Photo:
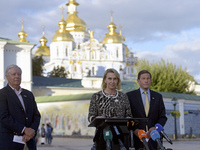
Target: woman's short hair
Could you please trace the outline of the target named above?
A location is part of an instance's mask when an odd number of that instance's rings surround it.
[[[108,73],[114,73],[116,76],[118,80],[117,87],[116,87],[119,91],[121,88],[121,82],[119,73],[117,72],[118,71],[112,68],[110,68],[106,70],[103,77],[102,84],[102,89],[105,89],[107,86],[105,82],[106,77]]]

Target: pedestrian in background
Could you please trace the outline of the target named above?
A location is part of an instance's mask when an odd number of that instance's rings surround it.
[[[50,124],[48,122],[47,127],[47,143],[50,144],[52,143],[52,128]]]
[[[46,131],[45,130],[45,124],[42,124],[41,131],[41,144],[45,144]]]

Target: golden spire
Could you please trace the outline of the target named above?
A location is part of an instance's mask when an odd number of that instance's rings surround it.
[[[42,26],[43,30],[43,37],[44,35],[44,30],[45,26],[44,25]]]
[[[114,13],[111,9],[110,14],[111,12],[111,22],[108,26],[108,28],[110,32],[107,34],[112,35],[119,34],[115,32],[115,30],[117,27],[113,22],[113,18],[112,14]]]
[[[26,43],[30,42],[26,40],[26,38],[28,34],[25,32],[24,33],[23,26],[24,21],[22,19],[21,24],[22,22],[22,28],[20,32],[19,31],[18,35],[20,39],[19,41],[22,42],[28,42]]]
[[[45,38],[44,34],[44,30],[45,26],[44,25],[42,26],[43,30],[43,35],[41,39],[40,40],[41,46],[46,46],[46,43],[49,41]]]
[[[113,18],[112,14],[114,13],[111,9],[110,14],[111,12],[111,22],[113,22]]]
[[[61,8],[62,12],[62,18],[60,22],[58,24],[59,28],[59,32],[65,32],[66,28],[66,21],[64,20],[63,13],[64,8],[63,7]]]
[[[121,32],[122,26],[121,25],[119,26],[120,30],[120,35],[122,35],[122,30]]]
[[[121,31],[122,27],[120,24],[119,29],[120,27],[120,33],[119,33],[123,40],[124,42],[125,40],[125,38],[122,34],[122,29]]]
[[[45,44],[49,41],[45,38],[44,34],[44,30],[45,26],[44,25],[42,26],[43,30],[42,36],[40,40],[41,46],[39,46],[35,52],[35,56],[50,56],[50,50],[48,46]]]
[[[63,15],[64,17],[63,13],[64,7],[61,7],[62,13],[62,21],[64,18]]]
[[[57,31],[56,32],[53,37],[52,40],[52,42],[63,41],[72,41],[74,40],[73,37],[69,32],[69,31],[66,30],[66,26],[67,24],[65,20],[64,21],[63,12],[64,8],[63,7],[61,8],[62,12],[62,18],[60,22],[59,20],[58,27],[59,25],[59,30]]]
[[[66,4],[68,8],[68,15],[66,21],[67,22],[66,26],[66,30],[68,30],[70,32],[87,32],[87,28],[86,24],[83,20],[78,17],[77,7],[79,4],[75,1],[77,0],[68,0],[70,1]]]
[[[103,44],[119,43],[123,43],[123,41],[122,37],[119,35],[120,34],[115,31],[117,27],[113,22],[113,15],[112,17],[113,11],[112,10],[110,11],[111,15],[111,22],[108,26],[107,28],[109,29],[109,33],[107,33],[103,40]]]

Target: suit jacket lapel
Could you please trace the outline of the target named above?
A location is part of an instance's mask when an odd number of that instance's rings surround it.
[[[150,115],[153,110],[153,105],[154,107],[156,100],[155,102],[155,97],[150,89],[150,106],[149,113],[148,117]]]
[[[23,99],[25,108],[27,111],[28,104],[27,106],[28,100],[28,96],[24,93],[23,89],[21,95],[22,95],[22,99]]]
[[[142,96],[139,88],[137,91],[138,92],[137,96],[139,97],[137,97],[138,101],[138,105],[139,109],[143,110],[141,111],[143,116],[147,117],[146,116],[144,106],[142,99]]]
[[[8,85],[7,84],[7,88],[10,96],[12,97],[14,103],[15,101],[19,107],[22,108],[23,108],[23,107],[19,99],[13,89]]]

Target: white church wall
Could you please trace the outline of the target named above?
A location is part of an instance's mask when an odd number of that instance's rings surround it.
[[[70,33],[73,37],[74,38],[74,42],[78,44],[82,43],[88,40],[89,38],[88,39],[89,36],[87,35],[90,35],[83,32],[70,32]]]
[[[0,41],[0,70],[1,68],[0,73],[0,88],[4,87],[5,82],[4,84],[5,80],[5,67],[4,63],[5,59],[4,58],[5,52],[4,51],[4,47],[6,43],[5,41]]]
[[[32,62],[31,51],[34,46],[34,44],[27,44],[17,43],[17,41],[15,42],[18,44],[12,43],[4,42],[4,46],[2,47],[0,53],[2,54],[1,57],[4,57],[1,60],[0,64],[2,69],[0,77],[0,88],[2,88],[7,85],[7,81],[5,75],[5,71],[8,65],[15,64],[19,66],[22,70],[22,80],[21,87],[24,88],[25,88],[31,91],[32,89]]]
[[[82,86],[85,88],[101,88],[102,78],[93,78],[89,77],[88,79],[88,77],[84,77],[81,81]]]
[[[115,43],[111,44],[106,44],[106,50],[110,52],[110,60],[123,61],[124,61],[123,56],[123,44],[119,43]],[[118,54],[117,53],[118,50]],[[116,56],[118,55],[118,57]]]
[[[17,51],[18,51],[16,46],[14,45],[6,44],[4,48],[4,63],[3,61],[4,67],[4,73],[6,70],[7,66],[12,65],[10,64],[14,64],[18,65],[17,62],[16,57]],[[5,81],[3,86],[6,86],[8,82],[7,81],[5,75],[4,77]]]

